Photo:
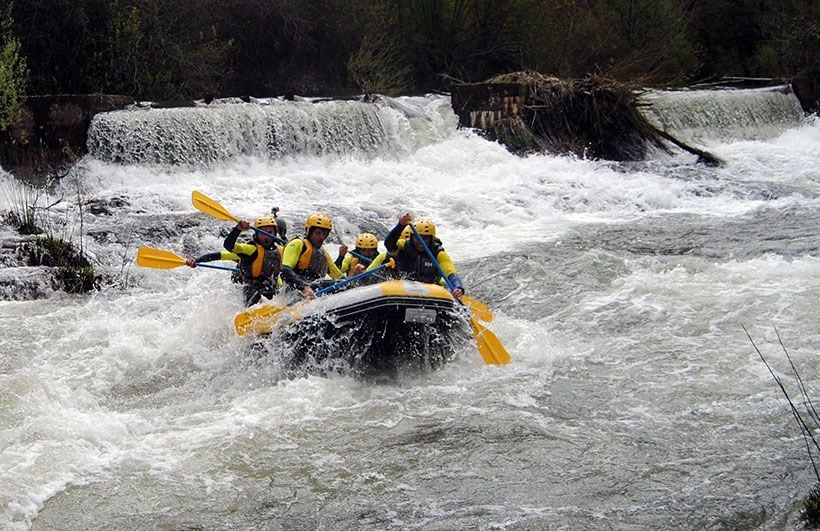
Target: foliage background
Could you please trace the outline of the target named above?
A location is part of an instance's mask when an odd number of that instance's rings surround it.
[[[675,86],[727,76],[789,77],[820,74],[820,0],[443,0],[4,0],[0,12],[0,102],[10,109],[21,94],[120,93],[141,100],[171,100],[212,96],[337,95],[373,92],[392,94],[446,90],[452,80],[480,81],[506,71],[531,70],[568,79],[594,73],[649,86]]]

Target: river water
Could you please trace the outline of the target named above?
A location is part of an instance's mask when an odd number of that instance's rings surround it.
[[[273,101],[185,111],[109,113],[91,138],[92,151],[53,193],[64,195],[62,232],[82,243],[98,268],[114,279],[85,297],[55,293],[43,300],[0,302],[0,527],[12,529],[302,529],[306,528],[541,529],[788,529],[798,526],[801,503],[816,482],[803,440],[786,402],[743,330],[747,329],[799,404],[799,396],[775,328],[814,398],[820,385],[820,124],[797,120],[763,136],[750,123],[747,138],[727,138],[722,128],[699,127],[697,141],[727,163],[719,168],[703,167],[687,154],[661,155],[642,163],[618,163],[545,155],[518,157],[468,131],[458,130],[447,97],[393,99],[379,112],[298,103],[277,112]],[[444,369],[385,382],[364,381],[344,375],[283,378],[274,364],[251,356],[248,339],[235,336],[231,319],[242,309],[241,294],[225,272],[201,269],[148,270],[133,264],[136,248],[146,244],[187,256],[218,249],[231,223],[211,219],[191,207],[191,190],[200,190],[240,217],[251,218],[278,206],[296,236],[307,213],[329,212],[348,244],[361,229],[384,234],[404,211],[432,218],[472,297],[489,304],[496,316],[489,325],[513,357],[509,366],[485,366],[475,348],[465,348]],[[85,209],[81,227],[75,214],[77,198],[108,205],[108,211]]]

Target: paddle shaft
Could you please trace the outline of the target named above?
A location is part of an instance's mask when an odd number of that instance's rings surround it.
[[[321,289],[316,292],[315,295],[318,296],[337,290],[343,286],[367,276],[372,275],[381,270],[386,268],[386,263],[370,271],[367,271],[346,279],[333,284],[333,285]]]
[[[224,270],[234,272],[240,272],[240,269],[234,267],[214,265],[209,264],[197,263],[195,267],[202,267],[206,268]]]
[[[420,243],[426,253],[435,266],[441,276],[444,280],[451,294],[455,288],[450,280],[444,272],[435,256],[433,254],[413,224],[412,223],[408,225]],[[462,305],[464,303],[459,300]]]

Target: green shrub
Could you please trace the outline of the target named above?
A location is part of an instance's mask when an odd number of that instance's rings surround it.
[[[19,117],[24,102],[28,76],[28,71],[25,57],[20,54],[20,41],[9,32],[1,32],[0,37],[0,131],[5,129]]]
[[[388,42],[382,41],[368,34],[362,42],[359,48],[348,61],[347,65],[349,74],[352,80],[364,93],[377,93],[389,95],[399,95],[410,85],[412,69],[404,64],[400,57],[401,53],[397,47]]]

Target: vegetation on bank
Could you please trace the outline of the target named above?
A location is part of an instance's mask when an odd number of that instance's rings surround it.
[[[21,54],[21,45],[13,31],[10,4],[0,11],[0,131],[6,129],[19,115],[26,90],[29,75],[26,60]]]
[[[15,102],[28,83],[28,94],[110,93],[152,100],[184,99],[226,95],[333,94],[370,92],[391,93],[423,92],[446,89],[452,79],[474,83],[508,71],[533,70],[564,78],[580,78],[592,74],[655,86],[684,84],[722,76],[792,76],[820,74],[820,22],[816,0],[783,0],[777,3],[754,0],[519,0],[233,0],[77,0],[65,3],[48,0],[7,0],[1,11],[0,101]]]
[[[791,414],[799,429],[807,452],[808,462],[812,469],[817,482],[803,501],[800,519],[808,529],[820,529],[820,471],[817,466],[820,461],[820,443],[815,435],[820,429],[820,417],[807,390],[800,372],[796,366],[783,341],[777,328],[774,329],[777,340],[790,369],[793,380],[792,391],[787,390],[788,384],[784,382],[784,377],[775,370],[773,366],[760,349],[745,326],[741,324],[742,328],[753,347],[786,400]],[[796,399],[792,398],[795,394],[800,396]]]
[[[80,249],[71,243],[67,236],[58,236],[60,223],[54,220],[51,209],[63,201],[62,197],[52,201],[48,190],[50,183],[40,186],[19,182],[5,182],[0,189],[11,208],[7,211],[0,211],[0,221],[12,227],[21,235],[35,235],[35,239],[25,239],[16,246],[16,254],[27,266],[45,266],[53,269],[52,287],[70,293],[86,293],[96,288],[100,279],[82,247],[82,206],[83,200],[78,189],[78,207]],[[77,228],[73,226],[71,232]]]

